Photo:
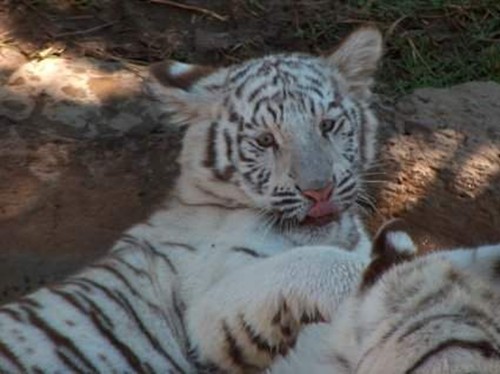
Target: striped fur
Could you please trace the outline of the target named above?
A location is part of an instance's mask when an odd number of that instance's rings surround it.
[[[377,123],[367,101],[371,77],[381,53],[381,33],[369,27],[356,31],[333,55],[322,57],[288,54],[268,56],[227,68],[213,70],[173,63],[155,66],[154,70],[160,81],[150,83],[154,92],[173,114],[172,120],[188,125],[180,158],[181,174],[169,201],[148,220],[131,228],[114,246],[106,258],[60,284],[45,288],[16,302],[0,308],[0,372],[135,372],[139,373],[256,372],[266,369],[275,359],[290,352],[303,326],[330,319],[337,305],[350,291],[368,258],[368,239],[357,215],[356,206],[362,171],[373,158],[374,138]],[[306,224],[304,220],[312,203],[301,191],[319,188],[328,183],[335,185],[330,201],[337,207],[335,216],[321,225]]]
[[[146,373],[171,372],[193,372],[192,366],[186,359],[187,343],[183,322],[184,305],[175,296],[176,275],[167,258],[144,242],[127,237],[116,245],[112,255],[59,284],[44,288],[33,294],[0,308],[0,372],[7,373],[63,372],[67,373],[126,372]]]
[[[279,229],[299,245],[314,242],[322,244],[338,234],[335,222],[323,226],[303,224],[312,202],[301,192],[333,184],[332,202],[342,216],[352,215],[363,196],[360,192],[364,173],[374,159],[377,121],[369,105],[369,89],[381,50],[381,35],[373,28],[363,28],[354,33],[332,55],[324,57],[296,54],[271,55],[225,68],[204,76],[205,69],[194,65],[190,71],[183,63],[178,70],[175,63],[161,63],[152,69],[159,81],[150,85],[154,93],[173,112],[172,121],[189,125],[181,160],[183,171],[179,183],[185,196],[204,204],[210,203],[238,207],[249,207],[260,210],[268,226]],[[265,137],[273,143],[266,147],[260,140]],[[187,83],[192,76],[195,82]],[[163,82],[171,85],[166,89]]]
[[[438,252],[411,259],[406,251],[402,253],[392,249],[385,253],[387,259],[393,259],[392,266],[379,266],[377,257],[365,270],[360,282],[359,289],[342,304],[332,323],[328,327],[318,328],[305,341],[299,342],[295,359],[274,369],[273,374],[285,373],[289,374],[305,372],[347,374],[467,374],[471,373],[492,374],[500,373],[500,290],[500,275],[496,271],[500,263],[500,244],[476,248]],[[375,282],[365,276],[374,269],[382,271]]]

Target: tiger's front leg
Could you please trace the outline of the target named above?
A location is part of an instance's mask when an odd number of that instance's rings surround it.
[[[333,247],[302,247],[261,261],[237,270],[226,276],[209,289],[206,294],[187,310],[187,326],[193,350],[200,367],[218,372],[243,373],[259,372],[268,367],[278,355],[284,355],[293,347],[301,328],[308,324],[329,321],[338,305],[356,284],[368,259]]]

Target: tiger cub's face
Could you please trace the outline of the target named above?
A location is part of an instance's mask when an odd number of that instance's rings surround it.
[[[189,185],[195,188],[199,199],[226,205],[251,207],[263,212],[273,224],[289,229],[310,228],[326,228],[336,222],[343,213],[355,205],[360,185],[362,172],[373,158],[377,121],[368,106],[372,77],[381,54],[381,35],[376,29],[362,28],[347,38],[333,54],[321,57],[293,54],[272,55],[216,70],[172,62],[162,63],[152,67],[153,74],[163,86],[155,85],[156,93],[173,113],[173,120],[188,125],[181,158],[182,177],[189,179]]]

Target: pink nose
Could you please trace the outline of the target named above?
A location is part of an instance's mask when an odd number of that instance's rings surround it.
[[[319,202],[328,201],[330,198],[332,194],[333,190],[333,183],[330,183],[324,187],[320,189],[312,190],[314,189],[308,190],[306,190],[302,191],[302,194],[315,202]]]

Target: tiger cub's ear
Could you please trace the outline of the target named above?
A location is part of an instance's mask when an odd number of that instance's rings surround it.
[[[403,221],[399,219],[392,219],[381,226],[374,238],[372,246],[372,260],[368,267],[364,271],[360,289],[364,290],[372,286],[377,280],[381,278],[384,273],[394,266],[403,262],[412,260],[417,255],[417,248],[409,235],[402,231]]]
[[[377,28],[370,26],[364,26],[353,32],[346,38],[341,43],[333,53],[328,57],[328,61],[336,67],[347,82],[349,92],[354,96],[361,99],[368,99],[371,93],[370,88],[373,82],[373,77],[382,54],[383,50],[383,41],[381,32]]]
[[[199,65],[193,65],[170,60],[160,62],[150,65],[150,72],[155,79],[166,87],[172,88],[176,88],[184,90],[188,90],[200,79],[212,73],[215,69],[211,67]]]
[[[150,65],[150,74],[153,79],[148,86],[151,89],[154,96],[167,106],[165,109],[172,113],[174,122],[181,124],[187,124],[193,121],[202,119],[208,116],[213,102],[213,97],[211,97],[201,90],[196,90],[196,83],[201,79],[210,75],[215,69],[211,67],[196,65],[192,65],[174,61],[167,60]]]

